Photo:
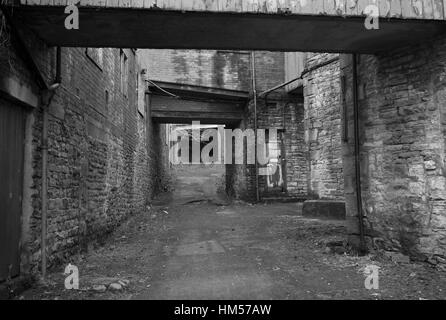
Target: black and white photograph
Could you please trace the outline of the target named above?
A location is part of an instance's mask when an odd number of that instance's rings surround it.
[[[131,300],[158,301],[159,319],[224,319],[228,317],[266,319],[276,318],[280,308],[275,303],[286,300],[288,308],[302,301],[446,300],[446,0],[0,0],[0,299],[20,304],[32,300]]]

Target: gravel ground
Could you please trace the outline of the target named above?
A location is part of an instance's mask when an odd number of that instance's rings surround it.
[[[403,261],[396,263],[385,255],[377,254],[360,257],[350,254],[343,244],[346,229],[343,221],[325,221],[302,218],[300,204],[251,205],[244,203],[227,203],[219,197],[212,195],[219,172],[207,171],[200,176],[194,172],[193,178],[181,172],[174,192],[161,197],[150,210],[132,217],[110,236],[105,244],[71,261],[79,268],[80,290],[65,290],[64,285],[64,266],[50,274],[45,284],[37,284],[16,299],[411,299],[415,300],[432,299],[446,299],[446,273],[433,269],[430,265]],[[364,283],[366,277],[364,270],[371,265],[379,267],[379,290],[366,290]]]

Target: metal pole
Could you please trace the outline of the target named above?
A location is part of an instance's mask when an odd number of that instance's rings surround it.
[[[255,144],[255,175],[256,201],[258,202],[260,201],[259,184],[258,169],[257,148],[258,150],[257,141],[258,122],[257,115],[257,100],[256,77],[256,69],[255,52],[251,52],[252,75],[252,86],[253,92],[254,114],[254,122]]]
[[[61,47],[57,47],[56,50],[56,73],[55,82],[56,84],[60,84],[62,82],[61,69],[61,54],[62,50]]]
[[[43,105],[43,117],[42,140],[42,196],[41,229],[41,270],[42,278],[45,279],[46,277],[47,264],[46,253],[46,246],[47,224],[47,176],[48,142],[48,109],[49,103]]]
[[[357,54],[353,54],[352,58],[353,68],[353,93],[354,115],[354,135],[355,165],[356,195],[359,225],[360,241],[360,253],[365,253],[366,252],[363,211],[362,204],[361,172],[360,155],[360,145],[359,136],[360,132],[359,127],[359,109],[358,86]]]

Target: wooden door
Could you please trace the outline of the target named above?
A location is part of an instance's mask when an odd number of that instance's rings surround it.
[[[3,281],[10,277],[12,278],[19,275],[20,271],[20,238],[22,203],[23,170],[24,146],[25,124],[25,111],[22,107],[16,106],[0,97],[0,281]]]

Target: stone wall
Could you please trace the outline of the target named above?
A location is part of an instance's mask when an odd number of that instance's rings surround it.
[[[428,260],[433,263],[446,263],[446,224],[445,127],[446,95],[446,42],[443,38],[426,44],[406,48],[374,56],[360,56],[358,65],[359,75],[360,149],[362,194],[368,244],[390,250],[398,250],[417,259]],[[351,56],[342,56],[343,74],[346,80],[345,105],[347,112],[348,142],[344,144],[344,166],[349,169],[345,173],[347,209],[351,224],[350,229],[353,234],[358,235],[358,227],[355,194],[352,81],[352,69]]]
[[[332,54],[307,54],[306,68],[309,72],[305,73],[304,78],[305,127],[305,139],[308,149],[308,195],[317,199],[336,200],[344,200],[344,184],[342,159],[340,91],[340,71],[338,55]]]
[[[137,80],[139,73],[135,52],[131,50],[108,49],[92,50],[87,54],[86,48],[62,48],[62,83],[50,100],[48,136],[48,216],[47,253],[49,268],[54,266],[87,248],[90,243],[99,241],[130,215],[143,212],[155,194],[165,188],[164,181],[167,174],[167,161],[162,161],[165,135],[164,128],[152,123],[147,113],[138,112]],[[41,257],[41,245],[42,123],[43,107],[41,102],[36,109],[29,108],[26,147],[30,154],[25,170],[29,173],[25,180],[22,235],[22,273],[37,273]],[[1,81],[12,79],[28,86],[38,93],[33,74],[25,60],[12,45],[2,48],[8,58],[0,61]],[[48,83],[54,82],[56,61],[55,49],[47,47],[26,30],[22,30],[21,34],[27,45],[32,56]],[[128,70],[127,90],[121,89],[120,68],[122,51],[127,56]]]

